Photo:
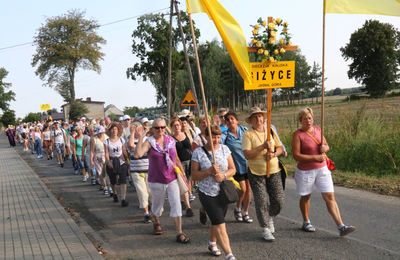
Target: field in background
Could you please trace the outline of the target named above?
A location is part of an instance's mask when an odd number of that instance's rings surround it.
[[[367,99],[358,101],[342,102],[343,99],[327,99],[325,109],[325,136],[331,148],[329,155],[336,164],[337,170],[333,175],[335,183],[349,187],[366,189],[384,194],[400,196],[400,97],[391,97],[378,99]],[[274,108],[272,114],[272,123],[277,127],[280,137],[288,149],[289,157],[284,159],[288,167],[292,175],[295,168],[295,162],[291,156],[291,134],[300,127],[297,120],[297,113],[305,104],[295,106]],[[321,126],[321,104],[308,105],[314,110],[315,124]],[[243,123],[246,115],[243,111],[239,117]]]

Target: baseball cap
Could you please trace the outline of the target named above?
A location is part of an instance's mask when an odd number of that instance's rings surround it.
[[[123,120],[128,120],[132,118],[128,115],[124,115],[123,118]]]
[[[141,119],[141,122],[142,124],[149,121],[147,117],[145,117]]]

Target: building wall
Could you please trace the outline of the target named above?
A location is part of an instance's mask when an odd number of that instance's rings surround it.
[[[86,107],[87,107],[89,111],[86,115],[87,118],[102,119],[106,118],[105,117],[104,108],[104,103],[100,104],[96,103],[84,103]]]

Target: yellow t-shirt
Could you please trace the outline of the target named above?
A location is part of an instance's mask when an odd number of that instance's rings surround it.
[[[242,143],[242,150],[251,150],[259,146],[264,143],[267,138],[267,131],[263,132],[258,132],[253,129],[245,132],[243,136]],[[254,158],[248,160],[248,166],[253,174],[257,175],[262,176],[267,174],[267,161],[266,159],[267,149],[265,149]],[[270,162],[270,174],[274,174],[280,171],[278,158],[274,157]],[[275,132],[273,137],[271,134],[272,151],[274,151],[275,147],[282,146]]]

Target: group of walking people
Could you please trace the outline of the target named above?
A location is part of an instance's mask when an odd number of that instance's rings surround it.
[[[277,129],[273,126],[267,131],[266,112],[254,106],[245,120],[250,127],[241,125],[237,113],[223,109],[219,110],[212,126],[210,116],[200,116],[198,128],[189,110],[184,110],[175,117],[169,120],[169,127],[164,119],[159,118],[151,122],[145,118],[141,120],[133,120],[126,114],[119,122],[101,121],[97,123],[86,124],[81,122],[71,128],[68,124],[63,124],[61,129],[58,122],[53,123],[49,134],[45,134],[47,125],[42,127],[41,140],[51,140],[45,147],[51,147],[45,155],[54,154],[62,168],[64,163],[64,158],[72,157],[75,173],[81,172],[84,182],[92,175],[92,184],[100,183],[104,194],[112,196],[114,202],[121,200],[121,207],[129,206],[126,197],[128,179],[135,187],[140,207],[144,212],[144,222],[153,224],[153,234],[158,235],[164,234],[160,219],[166,197],[170,205],[169,215],[173,218],[176,228],[176,241],[180,243],[188,243],[190,238],[182,229],[182,208],[186,207],[186,215],[191,218],[194,214],[190,204],[196,198],[195,190],[200,200],[199,218],[202,225],[210,221],[208,249],[212,255],[218,256],[224,253],[226,259],[236,259],[231,248],[225,220],[229,205],[221,201],[221,183],[232,178],[238,183],[238,199],[235,204],[233,215],[237,222],[252,223],[253,219],[248,212],[253,195],[256,215],[263,239],[269,242],[275,241],[274,218],[279,214],[284,206],[284,184],[286,173],[278,157],[287,155],[286,149],[279,137]],[[303,220],[302,230],[309,232],[317,231],[310,221],[309,212],[311,195],[314,185],[319,190],[336,225],[340,236],[344,236],[355,230],[355,226],[348,226],[343,223],[334,194],[334,188],[331,173],[327,167],[326,154],[330,148],[324,137],[321,141],[321,129],[313,124],[314,115],[312,109],[308,107],[299,111],[298,118],[301,127],[293,133],[291,151],[297,165],[294,177],[296,184],[296,190],[300,197],[300,210]],[[177,172],[177,168],[184,174],[188,182],[188,192],[181,193]],[[39,130],[35,128],[32,140]],[[115,190],[118,183],[119,191]]]

